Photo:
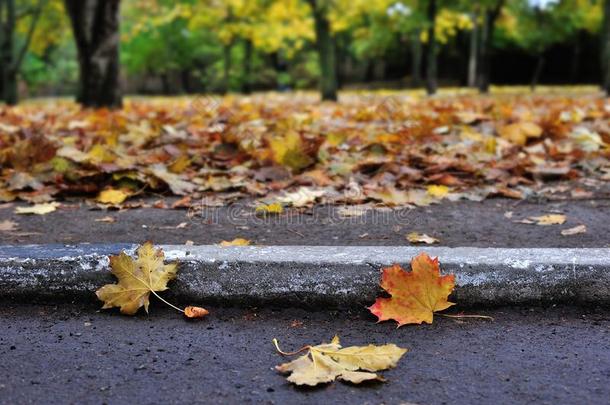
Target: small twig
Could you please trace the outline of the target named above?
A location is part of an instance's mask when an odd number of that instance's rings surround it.
[[[151,289],[150,291],[159,299],[166,304],[180,312],[184,313],[185,311],[182,309],[181,309],[170,303],[157,294],[154,290]]]
[[[305,236],[301,233],[295,230],[293,230],[289,228],[288,227],[288,231],[292,232],[303,238],[305,238]]]
[[[280,349],[278,341],[278,340],[274,337],[273,342],[278,353],[285,356],[290,356],[298,354],[302,352],[311,348],[311,346],[307,345],[296,351],[292,352],[285,352]]]

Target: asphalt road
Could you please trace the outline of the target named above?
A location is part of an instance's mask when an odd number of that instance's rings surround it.
[[[14,214],[14,205],[0,205],[0,221],[9,220],[17,223],[16,230],[0,232],[0,244],[84,243],[139,243],[150,240],[158,244],[183,244],[190,240],[195,244],[213,244],[237,238],[246,238],[258,245],[328,245],[388,246],[409,245],[405,235],[412,232],[425,233],[440,240],[439,246],[496,247],[560,247],[589,248],[610,246],[610,199],[598,199],[536,203],[523,200],[491,199],[480,202],[450,202],[412,209],[371,211],[362,216],[346,217],[339,214],[339,207],[323,206],[303,210],[289,209],[282,215],[263,218],[256,216],[250,203],[244,202],[225,207],[196,210],[141,208],[120,211],[112,210],[96,210],[80,201],[66,202],[56,211],[46,215],[23,216]],[[568,218],[563,225],[541,226],[517,222],[531,216],[540,216],[551,213],[563,213]],[[561,231],[585,224],[587,232],[563,237]],[[115,222],[99,222],[109,217]]]
[[[205,403],[240,404],[244,403],[295,404],[345,403],[356,404],[606,404],[610,395],[610,310],[597,308],[526,308],[467,311],[493,316],[496,321],[474,320],[460,321],[436,316],[434,325],[397,328],[391,323],[376,324],[367,312],[309,312],[293,309],[213,309],[207,320],[188,322],[178,314],[153,304],[150,316],[124,317],[112,311],[99,312],[94,308],[66,304],[62,306],[16,306],[2,302],[0,309],[0,404],[46,403],[109,404]],[[306,344],[315,344],[331,339],[334,334],[340,334],[344,345],[393,342],[410,350],[395,369],[384,372],[387,382],[358,386],[335,382],[315,389],[299,389],[290,385],[272,367],[285,360],[274,351],[271,341],[276,336],[285,350],[294,350]]]

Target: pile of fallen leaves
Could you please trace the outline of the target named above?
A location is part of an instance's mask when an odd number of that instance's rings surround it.
[[[267,94],[248,97],[130,99],[121,111],[83,110],[68,101],[33,101],[16,107],[0,107],[0,202],[19,199],[35,203],[49,202],[69,196],[87,196],[93,203],[129,207],[139,206],[134,197],[149,192],[186,196],[184,203],[210,195],[210,204],[222,205],[227,201],[244,197],[257,198],[269,204],[303,206],[315,203],[343,204],[378,203],[392,206],[425,205],[444,199],[480,200],[493,195],[522,198],[541,189],[546,181],[579,178],[610,179],[610,101],[597,95],[564,96],[558,95],[535,95],[457,96],[433,98],[418,98],[404,94],[349,93],[338,104],[317,102],[313,94]]]

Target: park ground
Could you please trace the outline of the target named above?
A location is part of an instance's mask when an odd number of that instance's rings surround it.
[[[412,232],[437,238],[439,246],[489,248],[609,248],[610,212],[609,164],[610,108],[607,98],[589,88],[552,88],[535,95],[502,89],[489,97],[454,90],[429,99],[412,92],[344,93],[338,104],[320,103],[314,94],[260,94],[250,97],[130,98],[121,111],[84,110],[65,100],[36,100],[5,110],[0,128],[0,241],[3,245],[133,243],[212,245],[242,237],[253,245],[392,246],[415,245],[406,238]],[[253,403],[462,404],[479,403],[606,404],[608,396],[610,312],[600,304],[557,306],[546,303],[522,307],[460,307],[451,311],[491,316],[495,320],[477,319],[457,320],[436,316],[433,324],[396,328],[395,323],[379,323],[363,308],[290,308],[212,307],[210,316],[193,323],[153,302],[150,315],[123,316],[87,302],[65,300],[59,302],[0,299],[0,404],[29,403],[43,398],[50,403],[123,403],[134,401],[176,403]],[[276,353],[271,340],[277,338],[285,351],[329,340],[337,333],[345,345],[395,343],[410,350],[396,368],[383,373],[388,382],[357,387],[335,382],[315,389],[296,389],[272,368],[286,360]],[[537,218],[552,216],[553,225],[539,224]]]

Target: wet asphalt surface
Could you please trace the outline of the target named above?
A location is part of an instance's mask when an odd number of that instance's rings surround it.
[[[302,210],[289,209],[281,215],[264,218],[255,215],[253,207],[246,202],[226,207],[197,210],[141,208],[118,211],[93,209],[81,201],[67,202],[55,212],[41,216],[16,215],[13,210],[17,204],[0,206],[0,221],[11,220],[17,223],[17,230],[0,232],[0,244],[84,243],[140,243],[149,239],[158,244],[183,244],[190,240],[195,244],[213,244],[236,238],[246,238],[259,245],[409,245],[405,235],[411,232],[425,233],[440,240],[440,246],[503,247],[610,247],[610,199],[595,199],[546,202],[537,203],[524,200],[488,199],[482,202],[450,202],[413,209],[370,211],[362,216],[344,217],[339,214],[337,207],[323,206]],[[516,222],[528,217],[549,214],[560,213],[567,215],[567,221],[562,225],[540,226]],[[587,228],[586,233],[562,236],[560,231],[584,224]],[[98,222],[107,217],[116,222]]]
[[[469,309],[468,313],[491,315],[496,321],[473,319],[461,321],[437,316],[433,325],[411,326],[398,329],[391,323],[375,324],[373,316],[365,312],[308,312],[296,309],[212,309],[209,318],[194,322],[184,320],[180,314],[153,304],[150,315],[122,316],[113,311],[100,312],[94,307],[65,304],[60,306],[19,306],[0,302],[0,404],[57,403],[91,404],[160,403],[178,404],[193,403],[240,404],[244,403],[295,404],[345,403],[358,404],[607,404],[610,396],[610,310],[599,308],[500,308],[492,310]],[[315,344],[331,339],[334,334],[341,336],[344,345],[395,343],[410,350],[394,369],[384,372],[387,382],[355,386],[338,382],[311,389],[295,388],[272,368],[285,360],[274,351],[271,339],[278,338],[284,350],[294,350],[306,344]]]

